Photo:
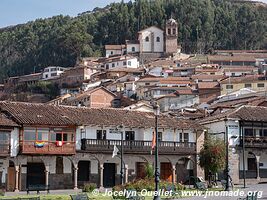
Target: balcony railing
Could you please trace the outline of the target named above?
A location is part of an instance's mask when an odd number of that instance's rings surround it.
[[[45,154],[64,155],[70,155],[75,154],[76,151],[75,146],[75,142],[70,142],[64,141],[62,145],[59,146],[54,140],[53,142],[49,141],[43,142],[43,145],[39,145],[39,147],[36,143],[36,141],[24,141],[20,143],[20,149],[22,154]]]
[[[267,148],[267,137],[259,137],[249,136],[245,136],[245,147],[252,147],[256,148],[258,147],[263,148]],[[243,137],[240,137],[240,146],[244,145],[243,144]]]
[[[81,149],[84,151],[91,152],[96,152],[111,153],[113,150],[115,145],[120,149],[121,144],[121,140],[108,140],[86,139],[82,139],[82,145]],[[160,141],[159,144],[159,154],[191,154],[196,152],[196,144],[192,142],[176,142]],[[135,141],[123,141],[124,151],[124,153],[129,154],[133,153],[138,154],[150,154],[151,152],[151,147],[152,143],[153,142],[149,141],[133,140]]]
[[[7,143],[2,144],[4,143],[1,144],[0,142],[0,156],[9,156],[10,150],[10,145]]]

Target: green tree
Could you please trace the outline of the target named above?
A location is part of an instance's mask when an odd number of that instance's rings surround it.
[[[211,171],[213,174],[218,172],[218,171],[223,169],[225,165],[225,155],[226,157],[225,150],[225,145],[223,140],[216,138],[218,139],[208,136],[210,137],[207,137],[204,143],[203,147],[200,152],[199,156],[200,161],[199,163],[202,168],[207,172]]]

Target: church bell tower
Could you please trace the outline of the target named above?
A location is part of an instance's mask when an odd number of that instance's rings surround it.
[[[177,43],[178,35],[178,25],[176,21],[172,18],[170,18],[170,19],[166,21],[165,30],[165,51],[166,55],[172,55],[176,53],[177,53],[178,49],[178,41]]]

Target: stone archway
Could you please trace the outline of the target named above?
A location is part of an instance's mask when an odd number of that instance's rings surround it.
[[[187,157],[183,157],[178,160],[176,165],[177,175],[177,182],[182,183],[187,182],[185,181],[189,180],[190,176],[194,176],[194,161],[191,159]]]
[[[90,161],[90,168],[91,166],[91,161],[96,161],[98,170],[96,171],[98,172],[97,174],[101,174],[101,164],[100,160],[103,159],[103,155],[97,154],[83,153],[79,153],[73,156],[71,156],[65,157],[70,160],[72,164],[72,176],[74,188],[76,191],[78,188],[78,178],[79,162],[82,161]],[[99,186],[101,187],[102,186],[101,175],[100,176],[100,178],[95,177],[93,182],[99,182]],[[89,177],[92,175],[90,172]],[[96,181],[96,179],[99,179],[99,181]]]

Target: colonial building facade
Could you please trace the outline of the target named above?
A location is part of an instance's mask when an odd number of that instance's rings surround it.
[[[123,136],[125,182],[145,177],[145,167],[146,163],[154,164],[154,156],[151,152],[152,134],[154,130],[155,117],[153,113],[116,109],[79,108],[75,107],[11,102],[0,102],[1,114],[0,122],[1,136],[1,149],[3,149],[0,161],[1,179],[2,186],[9,191],[25,190],[30,185],[40,184],[49,186],[50,189],[76,189],[88,182],[95,183],[100,187],[112,187],[120,183],[120,158],[112,158],[112,154],[115,144],[120,150],[121,144],[121,136]],[[179,120],[168,116],[159,116],[159,153],[161,180],[166,180],[172,182],[184,182],[189,175],[203,176],[202,170],[197,166],[197,156],[204,139],[201,127],[195,122]]]
[[[236,109],[226,111],[223,113],[212,116],[205,119],[200,122],[207,130],[207,134],[215,134],[219,137],[224,138],[226,131],[228,131],[229,151],[229,164],[230,174],[235,184],[243,183],[244,173],[248,183],[249,182],[263,182],[267,180],[267,154],[266,150],[267,146],[267,108],[259,106],[242,106]]]

